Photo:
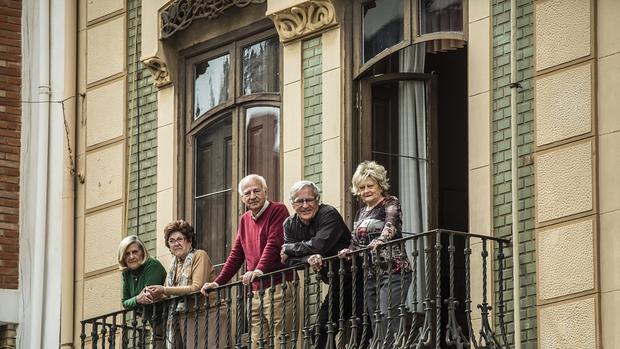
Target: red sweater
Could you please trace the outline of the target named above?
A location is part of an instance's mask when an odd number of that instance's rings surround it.
[[[245,260],[248,272],[259,268],[264,274],[287,267],[280,262],[280,252],[284,241],[283,228],[283,222],[289,215],[286,205],[276,202],[271,202],[256,221],[252,217],[252,212],[248,211],[241,216],[235,241],[228,257],[218,276],[214,281],[220,285],[226,284],[237,272]],[[263,288],[270,287],[270,276],[263,279]],[[255,279],[252,285],[252,290],[258,290],[260,286],[259,280]],[[273,279],[276,284],[281,281],[281,274],[276,274]],[[286,279],[290,280],[288,274]]]

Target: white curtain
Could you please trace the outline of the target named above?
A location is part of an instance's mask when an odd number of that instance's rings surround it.
[[[400,190],[398,194],[401,202],[403,213],[403,232],[420,233],[428,230],[428,208],[427,155],[426,94],[425,81],[415,80],[399,81],[399,168]],[[425,43],[420,43],[400,50],[400,72],[417,73],[424,73],[425,51]],[[425,288],[424,269],[424,242],[420,240],[418,246],[420,253],[418,260],[417,277],[417,291],[418,305],[416,311],[424,311],[421,303]],[[410,289],[408,301],[413,302],[413,294]],[[410,254],[413,245],[407,246]]]

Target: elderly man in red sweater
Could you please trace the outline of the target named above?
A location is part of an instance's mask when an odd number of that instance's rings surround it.
[[[290,282],[293,277],[293,273],[287,273],[286,280],[282,281],[282,275],[278,273],[273,278],[274,285],[270,285],[272,278],[259,278],[264,274],[285,268],[280,259],[280,251],[283,244],[283,222],[289,215],[287,208],[281,203],[268,201],[266,180],[261,176],[252,174],[243,178],[239,183],[238,190],[242,200],[248,210],[241,216],[235,241],[228,257],[217,278],[212,282],[205,283],[201,290],[204,295],[210,290],[226,283],[234,276],[245,261],[247,270],[242,279],[243,284],[247,285],[252,284],[253,295],[252,300],[251,332],[252,348],[261,347],[270,347],[272,337],[274,342],[273,348],[280,348],[284,333],[290,346],[291,334],[293,329],[291,324],[297,323],[293,318],[293,312],[295,301],[293,286]],[[274,336],[268,332],[271,328],[271,313],[273,317]],[[270,291],[269,287],[275,287],[275,292],[272,303]],[[288,282],[287,287],[282,287],[282,282]],[[261,298],[260,290],[265,292]]]

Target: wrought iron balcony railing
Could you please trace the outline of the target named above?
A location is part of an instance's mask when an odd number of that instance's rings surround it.
[[[505,278],[506,258],[503,251],[510,245],[510,240],[440,229],[418,234],[405,234],[404,238],[392,241],[380,247],[385,253],[363,249],[352,252],[349,259],[341,259],[336,256],[323,259],[323,270],[315,274],[306,264],[263,275],[259,290],[253,292],[238,281],[216,288],[207,298],[198,293],[165,300],[155,304],[98,316],[81,321],[81,348],[276,348],[311,348],[322,346],[352,349],[361,348],[508,348],[503,293],[508,282]],[[278,303],[275,289],[281,287],[295,299],[288,310],[285,302]],[[254,297],[255,310],[267,315],[260,319],[261,326],[250,327],[253,308],[250,304]],[[493,287],[498,296],[497,308],[492,313],[489,277],[494,274]],[[328,312],[324,328],[318,326],[319,309],[324,301],[323,312]],[[369,288],[373,281],[375,285],[383,282],[384,293],[376,296]],[[283,280],[292,273],[292,281],[265,288],[268,280],[273,285],[278,276]],[[272,320],[282,316],[283,328],[277,334]],[[410,278],[409,287],[396,288],[394,282]],[[327,337],[324,345],[317,345],[317,339],[322,335]],[[349,313],[345,308],[347,302],[353,305]],[[343,292],[332,293],[334,285]],[[343,285],[350,281],[350,292]],[[250,346],[251,337],[259,338]],[[403,267],[403,260],[408,260],[408,266]],[[368,303],[377,304],[370,310]],[[252,330],[261,332],[252,336]],[[384,304],[382,313],[381,296]]]

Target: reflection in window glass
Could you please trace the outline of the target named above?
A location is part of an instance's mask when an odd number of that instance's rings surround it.
[[[231,212],[232,178],[232,116],[228,114],[220,120],[208,126],[195,137],[195,171],[194,175],[195,185],[194,203],[195,211],[195,227],[198,239],[198,246],[206,250],[214,263],[220,263],[224,261],[228,250],[228,233],[231,229],[230,216]]]
[[[420,24],[420,34],[424,34],[438,32],[463,32],[463,0],[419,0],[419,12],[420,16],[419,20]]]
[[[194,107],[193,116],[195,120],[200,116],[214,107],[229,99],[229,85],[230,63],[230,57],[228,53],[226,55],[197,64],[195,68],[194,95]]]
[[[279,199],[279,155],[280,151],[279,134],[279,125],[280,111],[278,107],[262,106],[257,107],[246,108],[246,173],[255,173],[260,174],[265,177],[269,191],[269,196],[275,199]]]
[[[253,93],[268,92],[278,92],[279,88],[278,79],[279,59],[278,54],[279,42],[277,38],[273,37],[244,48],[242,56],[243,74],[242,78],[243,94],[245,95]]]
[[[403,0],[378,0],[374,1],[369,1],[364,7],[363,30],[363,48],[364,62],[366,62],[382,51],[402,41],[404,36],[404,9]]]

